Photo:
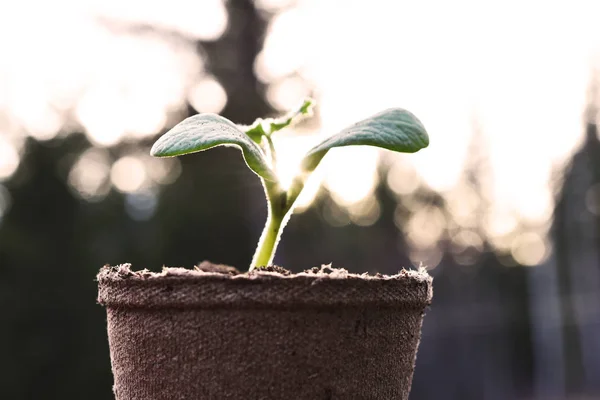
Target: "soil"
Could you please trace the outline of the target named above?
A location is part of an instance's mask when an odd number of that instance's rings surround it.
[[[225,265],[219,264],[214,264],[209,261],[205,260],[198,265],[194,267],[195,270],[207,272],[211,272],[222,273],[230,275],[238,275],[243,273],[237,269],[237,268]],[[270,266],[260,267],[255,270],[257,272],[274,272],[286,276],[292,275],[292,272],[280,266],[276,265],[268,265]],[[311,271],[319,271],[319,268],[315,267],[310,270]],[[310,272],[307,269],[305,272]]]
[[[198,271],[220,273],[230,275],[238,275],[242,273],[237,268],[221,264],[214,264],[210,262],[205,260],[198,265],[193,268]]]
[[[264,267],[258,268],[254,271],[261,272],[275,272],[285,276],[288,276],[292,274],[292,272],[282,267],[275,265],[271,265]]]
[[[130,264],[123,264],[116,266],[105,265],[98,275],[98,279],[107,278],[116,279],[148,279],[166,277],[185,277],[211,275],[223,275],[238,278],[247,278],[266,275],[271,276],[280,276],[293,278],[300,277],[315,277],[346,278],[366,280],[383,280],[407,278],[421,280],[430,278],[424,267],[417,270],[410,270],[402,269],[397,275],[385,275],[378,273],[371,275],[367,273],[360,274],[350,273],[342,268],[335,268],[330,264],[310,268],[295,274],[281,266],[273,265],[257,268],[250,272],[243,272],[234,267],[222,264],[216,264],[205,260],[190,269],[179,267],[164,267],[161,273],[152,272],[146,269],[137,271],[132,270]]]

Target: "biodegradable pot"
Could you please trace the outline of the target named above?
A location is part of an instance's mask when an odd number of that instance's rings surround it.
[[[107,308],[108,334],[116,400],[281,399],[307,400],[328,399],[408,399],[424,313],[432,298],[432,278],[424,271],[404,271],[392,277],[348,274],[345,270],[323,270],[291,275],[274,272],[235,273],[231,267],[220,273],[214,265],[211,272],[168,267],[162,273],[132,272],[127,264],[117,267],[104,267],[99,274],[99,302]]]

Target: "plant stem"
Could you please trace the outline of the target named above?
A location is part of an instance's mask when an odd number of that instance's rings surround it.
[[[274,144],[271,137],[267,135],[265,135],[269,148],[269,151],[273,169],[276,170],[277,166],[277,159]]]
[[[274,254],[280,238],[283,226],[284,217],[274,215],[270,210],[267,222],[260,239],[259,244],[250,267],[250,271],[258,267],[268,266],[273,262]]]
[[[277,246],[279,242],[283,229],[287,223],[294,207],[295,202],[302,191],[308,174],[304,174],[295,178],[291,186],[287,192],[276,182],[271,182],[261,179],[264,188],[268,203],[268,215],[266,225],[263,231],[251,264],[249,270],[250,271],[256,268],[268,266],[272,264]],[[275,161],[275,150],[270,139],[269,142],[272,152],[274,163]]]
[[[279,183],[262,180],[268,202],[268,213],[267,222],[260,239],[250,267],[250,271],[257,267],[269,266],[273,260],[275,251],[281,235],[282,230],[287,220],[286,217],[290,209],[287,205],[286,199],[287,195],[285,191],[280,188]]]

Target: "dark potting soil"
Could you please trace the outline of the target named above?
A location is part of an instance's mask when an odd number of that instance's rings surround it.
[[[151,279],[169,277],[178,277],[182,278],[195,276],[214,275],[221,275],[239,278],[245,277],[249,278],[266,275],[277,277],[283,277],[296,278],[300,277],[353,279],[366,280],[379,280],[416,279],[420,281],[431,279],[424,268],[416,270],[407,270],[403,269],[396,275],[385,275],[378,273],[371,275],[367,273],[360,274],[350,273],[342,268],[334,268],[330,264],[319,267],[313,267],[296,274],[280,266],[274,265],[259,267],[250,272],[243,272],[234,267],[222,264],[215,264],[208,261],[203,261],[191,269],[176,267],[163,267],[163,271],[159,273],[152,272],[146,269],[137,271],[132,270],[130,264],[124,264],[116,266],[105,265],[97,276],[97,280],[106,279]]]
[[[193,268],[200,271],[209,272],[214,272],[227,274],[232,275],[238,275],[243,273],[237,269],[237,268],[225,265],[219,264],[214,264],[209,261],[203,261],[198,265]],[[263,267],[259,267],[255,270],[258,272],[275,272],[285,276],[288,276],[292,274],[292,272],[280,266],[276,265],[270,265]]]
[[[238,275],[243,273],[236,268],[231,266],[220,264],[214,264],[208,261],[204,261],[193,268],[198,271],[209,272],[213,272],[225,274],[230,275]]]
[[[261,272],[275,272],[285,276],[288,276],[292,274],[291,271],[288,270],[282,267],[275,265],[271,265],[269,266],[268,266],[257,268],[257,271]]]

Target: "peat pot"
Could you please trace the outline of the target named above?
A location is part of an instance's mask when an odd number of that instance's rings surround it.
[[[114,379],[114,392],[117,400],[280,399],[284,400],[355,399],[408,399],[424,313],[432,298],[432,278],[424,271],[404,271],[394,276],[373,276],[349,274],[344,270],[324,268],[293,275],[279,272],[262,272],[240,273],[231,268],[204,263],[197,269],[167,268],[162,273],[132,272],[127,264],[116,267],[104,267],[98,275],[99,303],[106,307],[111,360]]]

